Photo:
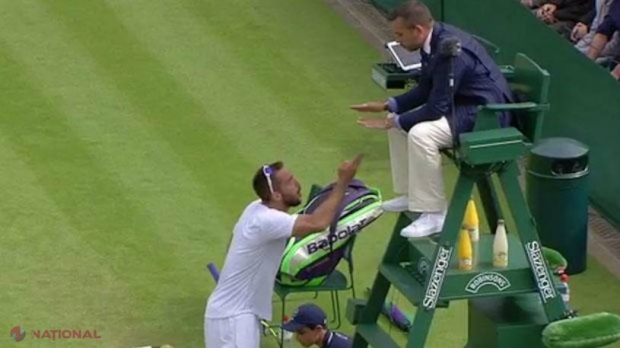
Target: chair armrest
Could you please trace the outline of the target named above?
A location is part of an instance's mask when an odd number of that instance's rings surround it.
[[[494,104],[488,104],[481,106],[481,109],[485,109],[491,111],[506,111],[523,110],[540,111],[544,111],[549,110],[549,104],[539,104],[532,102],[522,102],[520,103],[516,103]]]
[[[501,74],[508,80],[510,80],[514,77],[515,73],[515,69],[514,66],[510,65],[500,65],[502,66],[499,66]]]

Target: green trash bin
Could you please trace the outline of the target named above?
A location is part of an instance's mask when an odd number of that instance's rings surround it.
[[[587,181],[589,174],[589,150],[587,146],[576,140],[567,138],[547,138],[534,145],[528,159],[526,182],[526,192],[528,205],[537,225],[538,234],[543,245],[556,250],[562,254],[568,262],[567,274],[582,273],[586,269],[587,257],[588,202],[587,191]]]

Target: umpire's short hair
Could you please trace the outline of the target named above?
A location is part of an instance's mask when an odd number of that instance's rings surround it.
[[[268,174],[271,181],[272,188],[275,190],[278,184],[275,178],[275,173],[283,167],[283,163],[281,161],[277,161],[268,165],[261,166],[254,175],[252,184],[254,190],[257,195],[262,201],[267,202],[271,199],[271,190],[267,176]]]
[[[401,18],[409,28],[418,25],[426,27],[430,25],[434,20],[434,19],[429,9],[422,1],[418,0],[409,0],[409,1],[400,5],[393,10],[388,19],[391,21]]]

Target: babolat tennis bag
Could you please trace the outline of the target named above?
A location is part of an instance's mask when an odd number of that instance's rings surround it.
[[[334,220],[329,228],[322,232],[311,234],[301,239],[290,238],[284,253],[277,279],[281,284],[289,286],[313,286],[320,285],[334,270],[344,255],[346,248],[354,235],[380,217],[382,213],[381,207],[382,199],[379,190],[367,187],[364,183],[358,180],[352,180],[347,189],[343,200],[338,208],[338,218]],[[319,192],[298,214],[311,214],[328,197],[336,184],[330,184]]]

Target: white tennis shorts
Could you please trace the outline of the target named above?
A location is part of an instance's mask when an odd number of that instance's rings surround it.
[[[256,315],[249,313],[221,319],[206,318],[204,331],[206,348],[259,348],[260,344],[260,332],[261,328],[260,321]]]

